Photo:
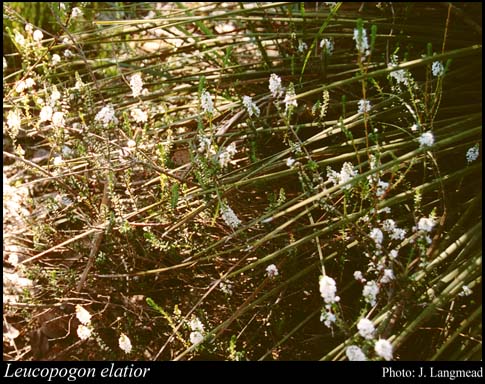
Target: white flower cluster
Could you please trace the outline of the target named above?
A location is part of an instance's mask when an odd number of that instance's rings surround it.
[[[298,106],[296,98],[295,100],[296,95],[294,87],[292,83],[291,82],[286,93],[284,101],[285,105],[285,111],[287,111]]]
[[[332,54],[334,50],[334,44],[332,40],[327,38],[325,38],[320,41],[320,48],[322,48],[328,55],[332,55]]]
[[[229,296],[231,296],[233,292],[232,290],[233,286],[229,281],[225,282],[221,282],[219,285],[221,291]]]
[[[284,87],[283,89],[282,84],[281,78],[277,75],[273,73],[273,74],[270,75],[269,84],[269,89],[271,93],[274,98],[281,96],[284,91]]]
[[[353,40],[355,40],[356,46],[356,48],[363,57],[362,56],[363,60],[366,56],[370,55],[369,45],[368,43],[367,32],[364,28],[360,29],[354,28]]]
[[[372,107],[370,101],[368,100],[361,99],[358,103],[358,113],[364,114],[362,113],[368,113],[371,109]]]
[[[230,163],[237,152],[235,142],[233,142],[227,146],[224,150],[220,151],[218,158],[219,164],[221,168],[225,168]]]
[[[114,124],[118,124],[118,120],[115,115],[115,111],[112,105],[108,105],[104,107],[96,114],[95,119],[95,121],[99,121],[106,127],[109,123],[113,122]]]
[[[353,169],[353,165],[349,162],[345,162],[342,166],[340,173],[336,172],[329,167],[327,169],[328,181],[332,182],[335,186],[336,185],[342,184],[350,180],[359,173]],[[344,185],[343,189],[349,190],[352,186],[349,184],[345,186]]]
[[[426,131],[428,132],[423,133],[419,138],[420,147],[432,146],[434,143],[434,136],[432,132],[430,131]]]
[[[367,282],[363,289],[363,293],[362,294],[366,302],[371,304],[373,307],[376,303],[377,296],[379,292],[379,288],[376,282],[374,281],[370,281],[368,282]]]
[[[246,109],[249,116],[250,117],[254,114],[255,116],[259,116],[260,114],[260,110],[258,106],[253,102],[251,97],[249,96],[243,96],[243,104]]]
[[[392,269],[384,269],[383,275],[380,280],[380,281],[382,284],[386,284],[390,282],[395,279],[394,273]]]
[[[387,190],[389,186],[389,183],[386,182],[379,179],[377,186],[376,195],[377,197],[381,197],[384,196],[384,195]]]
[[[361,282],[365,282],[366,280],[363,276],[362,272],[358,270],[354,271],[353,275],[354,279]]]
[[[203,111],[208,114],[213,114],[214,112],[214,105],[210,94],[208,91],[204,90],[201,94],[201,99],[200,97],[201,102],[201,106]]]
[[[140,73],[135,73],[135,74],[131,76],[130,83],[130,87],[132,91],[132,95],[133,97],[137,97],[142,94],[143,88],[143,81]]]
[[[388,361],[392,360],[393,356],[393,349],[391,344],[388,340],[384,339],[379,339],[375,344],[374,348],[376,353],[381,357]]]
[[[191,332],[189,338],[190,338],[190,342],[194,345],[196,345],[202,342],[204,338],[204,326],[200,320],[196,317],[194,316],[189,323],[189,325]]]
[[[83,13],[81,9],[77,7],[73,7],[75,8],[72,8],[71,14],[71,18],[74,18],[72,19],[79,17],[83,15]]]
[[[470,148],[469,148],[466,154],[466,159],[468,163],[470,163],[476,160],[479,156],[479,145],[477,144]]]
[[[290,168],[293,166],[296,161],[296,160],[290,157],[286,160],[286,166]]]
[[[390,238],[393,240],[403,240],[406,234],[406,230],[400,228],[396,226],[395,221],[391,219],[387,219],[383,221],[382,228],[385,232],[389,233]]]
[[[146,112],[138,108],[134,108],[130,113],[131,117],[136,121],[134,122],[140,123],[147,122],[148,120],[148,116]]]
[[[401,69],[402,70],[397,70],[390,73],[389,76],[395,80],[397,84],[403,83],[406,86],[410,85],[409,84],[409,73],[407,70]],[[393,68],[398,66],[398,60],[397,55],[393,55],[389,64],[388,62],[388,68]]]
[[[438,61],[436,61],[432,63],[432,74],[437,77],[442,76],[444,73],[444,67],[442,63]]]
[[[120,349],[121,349],[127,354],[129,354],[131,352],[132,348],[131,340],[130,340],[128,336],[127,336],[123,333],[121,333],[121,334],[118,341]]]
[[[363,318],[358,322],[357,327],[360,335],[364,338],[370,340],[374,338],[374,336],[375,328],[373,324],[370,320],[366,318]]]
[[[363,352],[359,347],[354,345],[351,345],[346,348],[346,354],[349,361],[367,361],[367,358]]]
[[[319,279],[319,287],[320,293],[326,304],[332,304],[340,301],[340,297],[335,295],[337,290],[336,283],[334,279],[328,276],[321,275]]]
[[[232,208],[225,204],[222,204],[221,209],[221,214],[222,218],[226,224],[232,228],[236,228],[241,224],[241,220],[237,217]]]
[[[298,52],[300,53],[304,53],[308,48],[308,46],[304,41],[300,40],[299,39]]]
[[[204,154],[208,157],[212,156],[216,154],[216,151],[211,138],[206,136],[200,135],[199,134],[198,140],[199,138],[199,143],[198,152],[202,154]]]
[[[473,292],[467,285],[463,285],[462,288],[462,289],[458,295],[459,296],[463,297],[471,295]]]
[[[7,125],[12,132],[16,132],[17,134],[20,129],[21,125],[21,116],[18,110],[10,110],[7,115]]]
[[[369,236],[375,243],[377,248],[379,248],[382,246],[383,238],[383,232],[378,228],[373,228],[370,233]]]
[[[322,311],[320,318],[320,321],[323,322],[326,327],[331,328],[333,323],[335,323],[336,319],[336,317],[334,313],[333,314],[329,308],[327,308],[327,310]]]
[[[90,337],[92,332],[91,319],[91,314],[85,309],[80,305],[76,305],[75,309],[77,318],[81,324],[78,325],[77,332],[78,337],[82,340],[86,340]]]
[[[417,230],[424,232],[431,232],[433,228],[435,225],[435,221],[431,218],[426,218],[424,217],[419,219],[417,226]]]
[[[57,54],[53,54],[52,57],[52,65],[56,65],[61,62],[61,57]]]
[[[35,30],[32,36],[34,41],[39,42],[43,39],[44,36],[42,31],[38,30]]]
[[[275,264],[269,264],[266,269],[267,275],[270,279],[271,278],[278,276],[279,272]]]

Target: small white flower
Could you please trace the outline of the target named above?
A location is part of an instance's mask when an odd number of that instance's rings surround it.
[[[276,98],[280,96],[284,91],[284,88],[282,87],[281,78],[277,75],[273,73],[273,74],[270,75],[269,84],[269,89],[273,97]]]
[[[396,222],[392,219],[387,219],[383,221],[382,225],[382,229],[387,232],[391,232],[396,228],[395,223]]]
[[[131,77],[130,82],[130,87],[132,91],[132,95],[133,97],[137,97],[141,94],[143,87],[143,82],[140,73],[136,73]]]
[[[75,306],[76,315],[77,319],[83,324],[86,325],[90,324],[91,320],[91,314],[84,308],[80,305],[79,304]]]
[[[473,292],[467,285],[463,285],[462,288],[461,292],[457,295],[464,297],[464,296],[468,296],[472,294]]]
[[[377,247],[380,247],[382,244],[383,239],[383,235],[382,231],[378,228],[373,228],[370,233],[369,236],[372,240],[373,239]]]
[[[278,276],[279,272],[275,264],[271,264],[266,267],[267,276],[271,278]]]
[[[304,41],[300,40],[299,43],[298,48],[298,52],[303,53],[308,49],[308,46]]]
[[[232,287],[233,289],[233,285],[228,282],[221,282],[219,286],[222,292],[230,296],[233,294]]]
[[[422,217],[418,222],[417,229],[420,231],[427,232],[431,232],[435,224],[434,220],[430,218],[426,218]]]
[[[49,121],[52,119],[53,111],[52,107],[50,106],[43,106],[40,112],[39,119],[40,117],[40,122]]]
[[[21,93],[26,89],[26,85],[25,81],[21,80],[19,80],[16,84],[15,89],[17,93]]]
[[[102,122],[104,126],[107,126],[110,122],[114,122],[115,124],[119,121],[118,120],[115,116],[115,112],[113,106],[109,105],[104,107],[99,111],[95,117],[95,121],[99,121]]]
[[[138,108],[134,108],[131,112],[131,116],[135,121],[139,123],[146,122],[148,121],[148,117],[147,113]]]
[[[132,348],[131,340],[126,335],[122,333],[119,338],[119,347],[127,354],[129,354],[131,352]]]
[[[328,311],[324,311],[322,312],[320,317],[320,321],[323,322],[326,327],[331,328],[333,323],[335,323],[336,319],[336,316],[330,310]]]
[[[389,255],[392,259],[396,259],[398,255],[398,251],[394,249],[392,250],[391,250]]]
[[[359,347],[354,345],[352,345],[346,348],[346,354],[349,361],[367,361],[367,359],[365,355]]]
[[[469,148],[466,154],[466,158],[468,163],[470,163],[476,160],[479,156],[479,145],[477,144],[470,148]]]
[[[199,143],[198,152],[201,153],[207,152],[207,155],[213,155],[216,153],[212,144],[212,140],[208,137],[204,136],[199,136]]]
[[[353,40],[355,40],[356,45],[356,49],[364,56],[370,55],[367,34],[366,30],[362,28],[360,30],[356,28],[355,30],[354,28]]]
[[[353,275],[354,279],[361,282],[365,282],[366,280],[363,276],[362,272],[358,270],[354,271]]]
[[[329,181],[336,185],[342,184],[350,180],[357,175],[357,171],[353,169],[353,165],[349,162],[345,162],[342,166],[341,172],[339,173],[333,170],[329,166],[327,169],[328,181]],[[349,184],[345,186],[342,188],[348,190],[351,188],[351,184]]]
[[[432,132],[428,131],[428,132],[423,133],[419,138],[420,147],[431,146],[434,144],[434,136]]]
[[[76,7],[74,7],[71,12],[71,16],[72,18],[76,18],[83,15],[83,13],[80,8]]]
[[[223,168],[227,167],[228,164],[232,162],[232,159],[237,152],[235,142],[232,142],[232,143],[219,153],[218,159],[220,167]]]
[[[33,33],[33,40],[37,42],[40,42],[43,38],[44,37],[43,32],[39,30],[35,30]]]
[[[285,111],[287,111],[291,108],[297,107],[297,100],[295,99],[296,95],[294,88],[294,87],[291,83],[286,93],[284,101],[285,105]]]
[[[364,338],[369,340],[373,339],[375,330],[375,328],[373,324],[370,320],[366,318],[362,318],[357,325],[358,331],[359,329],[359,334]]]
[[[34,85],[35,87],[35,81],[31,78],[30,77],[25,80],[25,85],[27,89],[32,88]]]
[[[392,360],[393,356],[393,349],[391,344],[388,340],[384,339],[379,339],[375,344],[374,348],[376,353],[381,357],[388,361]]]
[[[419,125],[415,123],[410,127],[410,128],[412,132],[414,132],[418,131],[419,127]]]
[[[290,157],[286,160],[286,165],[291,168],[295,162],[296,160]]]
[[[243,96],[243,104],[245,107],[248,113],[249,117],[250,117],[254,114],[255,116],[259,116],[260,114],[260,110],[258,106],[253,102],[251,97],[249,96]]]
[[[128,148],[132,148],[136,147],[136,142],[133,140],[131,139],[127,141],[127,146]]]
[[[320,41],[320,48],[321,48],[329,55],[331,55],[333,53],[334,49],[334,44],[332,40],[330,39],[325,38]]]
[[[30,36],[33,32],[33,25],[31,23],[27,23],[25,26],[25,30]]]
[[[407,75],[407,71],[403,70],[397,70],[390,73],[390,77],[394,78],[398,84],[401,83],[402,83],[407,86],[409,82],[408,76]]]
[[[190,329],[193,331],[205,332],[204,331],[204,326],[198,317],[194,317],[190,320],[189,325]]]
[[[10,110],[7,115],[7,126],[14,132],[19,130],[21,126],[21,118],[20,113],[16,110]]]
[[[213,114],[214,112],[214,106],[210,93],[207,91],[203,91],[201,95],[201,106],[204,112],[209,114]]]
[[[57,65],[61,61],[61,57],[57,54],[53,54],[52,57],[52,63],[53,65]]]
[[[360,99],[358,103],[358,113],[367,113],[372,109],[371,104],[369,100]]]
[[[50,96],[50,103],[51,105],[55,105],[55,104],[62,96],[60,92],[55,88],[54,88]]]
[[[53,162],[54,166],[61,166],[64,162],[64,161],[61,156],[55,156]]]
[[[227,225],[233,228],[237,228],[241,223],[241,221],[236,215],[232,209],[232,208],[227,205],[223,204],[221,207],[221,214],[222,218]]]
[[[392,279],[393,281],[395,277],[392,269],[384,269],[384,273],[383,276],[380,281],[381,283],[386,284],[390,282]]]
[[[396,229],[395,227],[390,235],[390,238],[393,240],[402,240],[404,239],[406,234],[406,230],[396,227]]]
[[[190,342],[194,345],[196,345],[202,342],[204,338],[204,337],[202,333],[198,331],[195,331],[190,333]]]
[[[437,77],[442,76],[444,73],[444,68],[442,63],[438,61],[436,61],[432,63],[432,74]]]
[[[319,289],[322,297],[327,304],[332,304],[338,302],[341,298],[335,294],[337,289],[335,280],[325,275],[326,276],[320,276],[319,281]]]
[[[52,116],[52,122],[54,126],[59,127],[64,127],[65,125],[64,113],[59,111],[58,112],[54,112]]]
[[[65,56],[63,57],[69,58],[74,56],[74,55],[71,50],[67,49],[66,49],[63,54]]]
[[[80,324],[79,326],[78,324],[77,333],[78,337],[82,340],[84,340],[88,339],[91,335],[92,331],[91,328],[86,326],[82,324]]]
[[[376,299],[379,292],[379,288],[376,282],[374,281],[371,281],[367,282],[363,289],[363,293],[362,294],[366,302],[371,304],[372,306],[376,304]]]
[[[25,39],[23,35],[16,30],[15,31],[15,36],[14,38],[16,43],[20,46],[24,46],[25,44]]]

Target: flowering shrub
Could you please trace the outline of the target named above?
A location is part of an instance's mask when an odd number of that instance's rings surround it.
[[[284,4],[230,3],[179,3],[114,4],[111,13],[97,3],[40,3],[52,18],[47,25],[34,25],[23,3],[4,4],[4,185],[4,230],[7,243],[4,268],[14,268],[39,284],[39,294],[21,289],[4,297],[5,321],[13,323],[4,339],[5,359],[30,358],[28,332],[12,332],[13,325],[33,328],[44,304],[63,308],[73,327],[41,358],[90,359],[192,359],[210,355],[222,360],[283,359],[365,360],[478,359],[480,342],[481,228],[481,100],[474,73],[482,69],[475,36],[448,22],[454,12],[430,6],[410,20],[407,5],[383,3],[358,12],[351,3]],[[21,300],[33,305],[32,314],[21,310]],[[466,11],[474,5],[446,4]]]

